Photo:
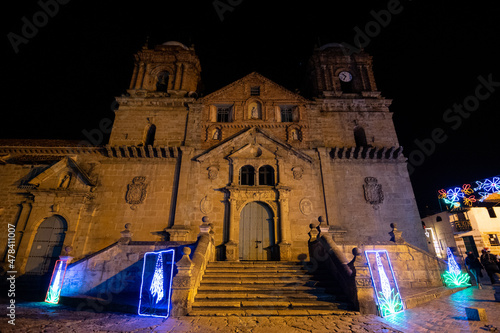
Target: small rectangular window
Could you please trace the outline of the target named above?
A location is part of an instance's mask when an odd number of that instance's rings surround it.
[[[252,87],[251,88],[251,96],[260,96],[260,86],[254,86]]]
[[[496,218],[497,216],[493,208],[494,207],[487,207],[488,215],[489,213],[490,218]]]
[[[217,122],[229,122],[230,120],[230,114],[231,108],[229,107],[218,107],[217,110]]]
[[[289,106],[285,106],[281,107],[281,122],[293,122],[293,107]]]

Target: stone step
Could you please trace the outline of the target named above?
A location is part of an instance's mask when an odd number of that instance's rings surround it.
[[[254,268],[252,267],[246,268],[214,267],[207,267],[204,273],[209,274],[216,274],[220,273],[225,274],[241,274],[260,273],[264,274],[271,273],[294,274],[307,274],[307,271],[299,268],[292,269],[286,268],[275,268],[277,267],[269,268]]]
[[[248,283],[259,284],[263,284],[270,283],[268,284],[285,283],[302,283],[305,281],[312,281],[308,276],[297,276],[253,276],[249,277],[233,276],[222,276],[218,277],[214,276],[203,276],[201,283],[203,284],[207,283],[228,284],[241,284]]]
[[[218,262],[209,262],[206,268],[226,268],[249,269],[257,268],[262,269],[305,269],[304,266],[299,263],[277,262],[270,262],[266,261],[258,262],[230,262],[220,261]]]
[[[209,309],[194,309],[188,314],[191,316],[315,316],[320,315],[324,316],[329,315],[352,315],[356,312],[336,308],[320,309],[311,309],[307,308],[295,309],[275,309],[271,308],[267,309],[257,308],[234,308],[230,309],[226,308],[213,308]]]
[[[307,292],[312,294],[327,293],[333,293],[339,291],[337,289],[318,287],[314,287],[303,285],[290,285],[248,284],[231,285],[215,284],[201,284],[197,292],[214,293],[266,293],[280,295],[301,292]]]
[[[212,265],[297,265],[301,266],[305,265],[302,262],[298,261],[278,261],[256,260],[242,260],[240,261],[211,261],[207,264]]]
[[[326,274],[322,275],[309,275],[305,273],[298,273],[268,272],[257,272],[249,271],[247,272],[205,272],[203,278],[207,277],[208,278],[220,277],[223,278],[269,278],[275,277],[279,278],[284,277],[295,277],[306,278],[314,280],[319,280],[324,281],[333,280],[330,276]]]
[[[314,281],[306,279],[291,279],[287,280],[275,279],[254,279],[252,280],[228,279],[218,280],[205,281],[200,284],[200,288],[204,289],[209,288],[224,288],[237,287],[270,288],[295,288],[299,287],[318,288],[323,288],[333,290],[340,290],[339,286],[332,282],[328,282]]]
[[[344,298],[336,296],[342,292],[338,285],[325,270],[317,270],[311,275],[300,262],[290,262],[246,261],[244,262],[213,262],[208,265],[195,298],[190,315],[222,316],[231,315],[249,316],[262,315],[322,315],[346,313],[347,304],[342,302]]]
[[[334,295],[322,293],[315,294],[305,293],[296,293],[280,295],[264,293],[227,293],[223,294],[217,293],[202,292],[197,294],[195,299],[196,301],[215,300],[223,300],[221,299],[230,300],[244,299],[279,300],[313,300],[330,301],[334,301],[338,299],[338,297]]]
[[[278,309],[297,308],[304,307],[317,309],[322,308],[328,309],[333,308],[338,308],[338,304],[330,302],[315,300],[267,300],[253,299],[249,300],[243,299],[239,300],[223,299],[217,300],[204,300],[196,301],[192,304],[193,309],[202,308],[212,308],[216,307],[221,308],[273,308]]]

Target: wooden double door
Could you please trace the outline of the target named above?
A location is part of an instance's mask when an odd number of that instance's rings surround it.
[[[239,256],[240,260],[275,260],[275,229],[274,216],[273,212],[269,206],[263,202],[255,201],[247,204],[241,211],[239,227]]]

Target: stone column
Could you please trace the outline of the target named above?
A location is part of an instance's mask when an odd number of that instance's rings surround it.
[[[180,148],[181,156],[177,157],[181,159],[180,164],[178,177],[179,177],[177,192],[175,196],[175,209],[172,213],[174,217],[173,225],[169,228],[165,228],[165,232],[169,233],[171,241],[189,241],[189,234],[191,230],[189,218],[189,213],[187,209],[189,198],[188,191],[190,187],[189,184],[189,175],[191,159],[194,148],[184,146]]]
[[[137,80],[135,85],[135,89],[142,89],[145,73],[145,67],[146,67],[144,62],[141,62],[139,65],[139,69],[137,77]]]
[[[177,63],[176,66],[175,78],[174,85],[174,90],[180,90],[182,77],[182,63]]]
[[[21,205],[21,211],[19,215],[19,217],[16,224],[16,231],[18,235],[16,238],[16,257],[23,237],[25,232],[26,227],[32,208],[33,199],[29,198],[28,199],[22,202]]]
[[[229,210],[228,233],[228,237],[229,241],[225,244],[226,256],[226,260],[231,261],[239,261],[238,241],[235,237],[239,234],[239,230],[236,230],[237,226],[236,225],[234,216],[236,212],[236,199],[230,197],[228,200],[229,202]]]
[[[189,89],[187,86],[189,85],[189,81],[187,79],[187,74],[189,70],[189,68],[188,70],[189,64],[184,64],[183,69],[182,78],[179,89],[188,91]]]
[[[135,63],[133,73],[130,84],[129,89],[135,89],[135,85],[137,80],[139,68],[139,64],[137,63]]]
[[[288,192],[287,188],[286,190],[281,189],[279,192],[279,197],[280,229],[281,237],[279,245],[280,253],[280,261],[291,261],[291,234],[289,218]]]

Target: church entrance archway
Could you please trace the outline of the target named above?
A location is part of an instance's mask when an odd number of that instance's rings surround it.
[[[50,272],[53,268],[55,263],[59,258],[62,249],[67,227],[66,220],[60,216],[54,215],[43,221],[38,228],[28,259],[26,266],[25,273],[31,275],[43,275]]]
[[[274,216],[272,209],[266,204],[262,202],[256,201],[247,204],[242,210],[240,216],[239,245],[239,252],[240,260],[274,260],[275,237]]]

